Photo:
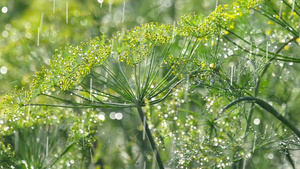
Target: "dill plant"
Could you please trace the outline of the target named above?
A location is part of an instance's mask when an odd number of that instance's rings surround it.
[[[116,110],[139,115],[139,123],[134,122],[143,145],[149,139],[151,152],[139,161],[144,167],[149,166],[161,168],[167,167],[176,168],[236,168],[260,166],[269,167],[273,165],[282,165],[279,160],[275,164],[256,159],[265,155],[261,151],[266,151],[280,159],[280,152],[285,152],[288,164],[294,168],[298,165],[294,161],[290,150],[298,149],[300,133],[289,114],[282,114],[278,111],[287,111],[283,104],[288,105],[295,97],[290,89],[284,89],[290,96],[286,97],[271,88],[278,88],[275,83],[284,83],[294,80],[279,78],[270,84],[273,74],[279,75],[291,68],[283,68],[284,65],[298,64],[299,58],[290,55],[298,50],[292,47],[299,45],[298,18],[299,6],[297,2],[281,1],[279,5],[272,1],[245,1],[239,0],[230,5],[220,5],[208,16],[204,18],[194,13],[183,16],[176,26],[152,23],[144,24],[129,31],[118,33],[114,38],[108,38],[104,35],[84,42],[77,46],[69,45],[56,51],[48,69],[43,69],[36,73],[30,90],[19,90],[12,94],[7,95],[2,113],[6,120],[1,126],[1,167],[16,166],[25,168],[31,166],[38,168],[63,168],[66,161],[73,161],[79,168],[84,168],[104,157],[97,157],[103,147],[100,132],[105,125],[104,115]],[[14,139],[25,136],[21,134],[27,132],[33,137],[31,142],[37,145],[35,150],[19,148],[29,143],[19,145],[12,143]],[[269,69],[275,69],[281,66],[281,72],[271,73]],[[259,24],[252,20],[256,17],[264,21]],[[269,25],[262,29],[256,26],[265,23]],[[131,166],[136,166],[138,155]],[[57,144],[47,145],[57,140]],[[41,154],[36,157],[34,153]]]

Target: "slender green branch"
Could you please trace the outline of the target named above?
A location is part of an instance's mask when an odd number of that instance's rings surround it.
[[[283,116],[273,107],[265,101],[261,99],[254,97],[243,97],[239,98],[230,103],[222,109],[220,113],[221,113],[225,111],[231,107],[241,102],[246,101],[250,101],[259,105],[259,106],[267,111],[283,123],[288,127],[300,138],[300,131],[288,120]]]
[[[158,150],[157,149],[156,144],[150,130],[146,120],[146,116],[144,114],[142,109],[140,105],[136,105],[137,110],[139,114],[141,121],[144,126],[144,129],[145,131],[149,141],[154,154],[157,162],[160,169],[164,169],[164,166]]]
[[[24,104],[21,106],[46,106],[53,107],[70,108],[74,108],[78,109],[87,108],[126,108],[135,107],[135,105],[131,104],[112,103],[108,103],[108,102],[103,105],[90,105],[90,104],[74,106],[63,105],[49,104],[35,104],[37,103],[29,104]]]

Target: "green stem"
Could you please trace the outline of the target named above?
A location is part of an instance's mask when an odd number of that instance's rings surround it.
[[[140,105],[136,105],[137,109],[138,112],[145,131],[149,141],[154,154],[157,162],[160,169],[164,169],[164,166],[162,160],[158,151],[153,137],[146,121],[146,116],[144,114],[142,109]]]
[[[229,108],[240,102],[245,101],[252,101],[252,102],[257,104],[278,119],[288,127],[300,138],[300,131],[288,120],[283,116],[273,107],[265,101],[261,99],[254,97],[242,97],[236,100],[235,100],[226,106],[225,106],[221,112],[221,113],[228,109]]]

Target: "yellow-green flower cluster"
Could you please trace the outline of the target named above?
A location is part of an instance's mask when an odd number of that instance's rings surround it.
[[[164,44],[168,44],[175,35],[176,37],[176,28],[172,26],[163,24],[158,26],[158,23],[147,23],[130,30],[126,31],[123,35],[120,31],[115,39],[118,43],[116,45],[115,50],[118,51],[119,59],[120,62],[125,62],[129,65],[133,66],[137,64],[148,56],[152,48]]]
[[[227,33],[227,29],[234,29],[234,23],[233,21],[236,17],[241,16],[245,13],[249,12],[249,9],[257,6],[263,0],[253,0],[249,1],[243,0],[239,0],[233,3],[232,7],[228,10],[228,5],[221,5],[217,6],[215,10],[208,16],[204,18],[200,15],[193,13],[186,15],[181,18],[181,22],[179,24],[183,28],[179,30],[179,34],[183,36],[192,36],[197,37],[198,41],[202,41],[206,42],[212,35],[215,36],[223,35]]]

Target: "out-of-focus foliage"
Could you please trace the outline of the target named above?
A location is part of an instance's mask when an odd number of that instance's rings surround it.
[[[3,17],[1,21],[7,23],[2,29],[1,52],[1,78],[7,84],[1,84],[5,93],[15,83],[20,87],[26,87],[7,95],[2,103],[0,118],[1,137],[0,166],[6,168],[13,166],[19,168],[157,168],[263,168],[286,167],[297,168],[297,153],[299,149],[300,133],[297,127],[299,119],[296,115],[299,85],[297,65],[300,61],[297,56],[299,43],[299,26],[300,6],[297,1],[276,1],[238,0],[228,5],[215,6],[213,2],[174,1],[103,1],[94,2],[74,1],[34,1],[25,8],[15,13],[5,12],[6,8],[2,9]],[[201,4],[206,10],[210,6],[209,14],[202,16],[195,4]],[[35,19],[30,14],[36,7],[40,10]],[[20,68],[19,77],[13,76],[12,70]],[[48,3],[52,8],[44,9],[39,7]],[[24,74],[30,74],[38,69],[34,77]],[[6,2],[7,9],[11,9],[12,5]],[[19,5],[24,7],[26,3],[21,1]],[[16,60],[20,54],[24,58]]]

